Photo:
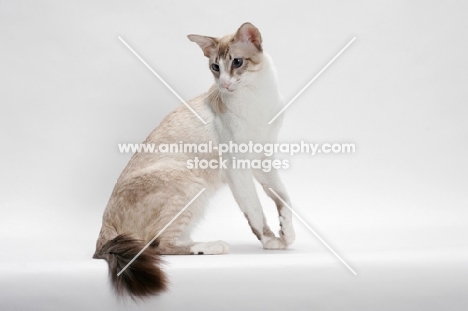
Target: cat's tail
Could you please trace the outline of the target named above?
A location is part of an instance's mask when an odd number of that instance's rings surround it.
[[[116,275],[146,246],[143,242],[133,238],[128,235],[119,235],[113,239],[108,241],[96,250],[93,258],[104,259],[108,262],[109,268],[109,272],[113,287],[117,294],[121,296],[126,294],[130,295],[132,299],[139,298],[144,298],[147,296],[154,295],[166,290],[168,282],[166,277],[160,267],[160,256],[153,247],[149,247],[134,260],[128,268],[123,271],[120,275]]]

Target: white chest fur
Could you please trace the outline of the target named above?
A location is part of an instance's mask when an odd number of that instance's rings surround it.
[[[239,89],[233,94],[222,94],[222,99],[227,109],[224,113],[216,115],[214,121],[215,129],[220,142],[226,143],[230,141],[237,143],[247,143],[250,141],[257,143],[275,142],[277,137],[278,131],[281,124],[281,120],[277,120],[272,125],[267,124],[281,108],[282,100],[277,87],[276,74],[272,63],[268,55],[265,54],[262,69],[256,73],[255,77]]]

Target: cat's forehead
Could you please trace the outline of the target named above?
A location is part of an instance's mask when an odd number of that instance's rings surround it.
[[[258,62],[259,61],[258,57],[263,52],[249,42],[245,41],[239,41],[234,34],[219,38],[215,39],[217,47],[217,54],[216,52],[211,55],[211,60],[217,63],[221,60],[226,60],[230,61],[234,58],[247,58],[252,59]]]
[[[234,43],[235,42],[234,35],[228,35],[218,39],[218,48],[217,59],[226,59],[231,57],[231,53],[234,52],[233,49],[235,50]]]

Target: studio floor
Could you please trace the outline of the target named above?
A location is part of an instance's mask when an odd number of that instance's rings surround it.
[[[296,245],[289,250],[281,251],[264,251],[258,245],[240,242],[231,243],[231,254],[215,256],[165,256],[164,269],[170,280],[169,291],[158,296],[136,303],[129,300],[118,300],[109,286],[107,274],[107,264],[102,260],[85,259],[73,261],[29,261],[3,262],[0,268],[0,309],[5,310],[466,310],[468,298],[465,294],[468,283],[468,252],[452,249],[435,249],[431,251],[413,251],[362,253],[347,254],[347,260],[357,272],[356,277],[330,253],[325,249],[313,249],[306,244]]]

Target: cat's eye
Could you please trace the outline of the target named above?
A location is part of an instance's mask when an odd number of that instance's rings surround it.
[[[214,71],[218,72],[220,69],[218,64],[214,63],[211,64],[211,69]]]
[[[238,68],[242,66],[243,62],[243,59],[241,58],[234,58],[233,62],[232,60],[232,65],[234,68]]]

